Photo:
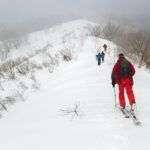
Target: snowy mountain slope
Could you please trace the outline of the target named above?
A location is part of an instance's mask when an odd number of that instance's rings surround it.
[[[34,72],[36,79],[40,85],[40,90],[29,90],[26,94],[26,101],[17,104],[9,109],[9,112],[4,114],[4,116],[0,121],[0,144],[2,150],[34,150],[32,149],[41,150],[47,150],[51,149],[58,150],[62,149],[63,150],[97,150],[101,149],[108,150],[130,150],[134,149],[139,150],[144,149],[148,150],[150,146],[149,142],[150,134],[150,120],[148,116],[150,112],[149,107],[150,102],[148,101],[149,95],[149,81],[150,83],[149,74],[145,70],[136,68],[136,70],[134,90],[137,102],[138,110],[138,115],[142,123],[142,127],[138,127],[133,124],[132,120],[123,118],[121,113],[114,107],[114,96],[113,89],[111,85],[110,75],[114,64],[113,56],[115,48],[115,45],[105,40],[100,39],[96,39],[93,37],[87,37],[83,46],[80,46],[80,50],[75,53],[72,61],[66,62],[62,62],[54,69],[53,73],[50,74],[47,69],[38,70]],[[98,42],[101,47],[105,42],[109,47],[105,61],[100,68],[97,64],[95,57]],[[80,102],[81,109],[79,112],[80,117],[75,115],[73,119],[70,115],[65,116],[61,110],[72,109],[77,102]],[[33,60],[42,60],[36,57],[31,58]],[[27,80],[27,85],[32,83]]]
[[[17,58],[21,56],[26,56],[34,54],[37,50],[43,49],[43,47],[47,46],[51,48],[51,52],[52,51],[54,46],[56,50],[57,45],[58,47],[68,41],[70,42],[73,38],[74,41],[75,39],[80,41],[80,43],[82,42],[89,32],[87,29],[91,27],[98,25],[94,23],[86,20],[74,20],[76,21],[69,22],[62,24],[56,26],[52,28],[31,33],[19,38],[23,38],[24,41],[22,43],[18,48],[12,48],[8,56],[7,60],[9,59],[13,59]],[[10,42],[9,45],[11,44]],[[2,45],[2,42],[1,43]]]
[[[1,76],[0,83],[0,89],[2,92],[0,99],[5,102],[16,98],[16,94],[18,99],[25,99],[19,96],[23,94],[25,98],[27,94],[33,88],[40,88],[40,85],[36,79],[35,74],[39,71],[36,71],[45,68],[50,72],[53,72],[54,68],[58,66],[61,61],[61,57],[63,51],[68,51],[68,50],[72,53],[77,53],[77,51],[81,51],[83,45],[88,36],[89,32],[87,28],[95,25],[97,25],[93,23],[85,20],[79,20],[63,24],[50,29],[41,31],[27,35],[29,42],[17,49],[13,49],[9,52],[7,60],[1,64],[0,69],[1,70],[0,75]]]

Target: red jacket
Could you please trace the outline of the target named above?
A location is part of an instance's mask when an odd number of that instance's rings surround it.
[[[111,75],[112,81],[115,81],[115,83],[120,83],[121,80],[121,77],[119,76],[119,62],[121,62],[123,59],[127,59],[125,57],[122,57],[117,60],[117,63],[114,66],[112,71],[112,75]],[[132,76],[131,77],[126,77],[127,78],[131,79],[132,82],[132,77],[135,74],[135,69],[134,66],[129,62],[130,63],[131,72]],[[123,78],[123,77],[122,77]],[[125,77],[124,77],[125,78]]]
[[[105,44],[103,46],[105,52],[107,49],[107,45]]]

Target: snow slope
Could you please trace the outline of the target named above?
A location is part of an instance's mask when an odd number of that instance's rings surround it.
[[[69,41],[70,43],[72,40],[76,40],[80,42],[78,44],[80,45],[89,32],[88,29],[97,25],[97,24],[94,23],[83,19],[81,20],[77,20],[58,25],[52,28],[31,33],[19,38],[23,38],[24,40],[21,45],[16,49],[14,48],[13,47],[8,55],[7,61],[9,59],[13,59],[17,58],[21,56],[26,56],[31,55],[35,53],[35,51],[39,50],[46,46],[47,47],[49,47],[52,52],[54,48],[55,50],[53,51],[55,51],[61,47],[61,45]],[[1,42],[0,42],[1,45],[3,43]]]
[[[68,62],[61,62],[59,66],[55,69],[53,73],[50,75],[46,69],[36,72],[37,79],[41,86],[39,90],[28,93],[26,101],[18,103],[14,106],[10,108],[8,113],[0,120],[0,146],[1,150],[59,150],[134,150],[132,149],[140,150],[142,149],[149,150],[150,145],[149,141],[150,137],[150,119],[149,117],[150,111],[149,107],[150,103],[148,99],[150,96],[149,88],[150,80],[149,74],[143,69],[136,68],[136,74],[134,78],[135,81],[134,90],[137,102],[138,111],[138,115],[142,123],[141,127],[134,125],[131,119],[127,119],[123,118],[121,113],[114,106],[114,93],[111,83],[110,76],[114,62],[113,57],[115,46],[107,41],[106,40],[98,39],[99,43],[101,46],[105,43],[109,45],[109,47],[105,61],[101,66],[98,66],[95,58],[96,50],[96,45],[94,37],[88,37],[85,42],[80,51],[78,51],[72,61]],[[80,102],[81,109],[79,112],[79,116],[75,116],[72,119],[70,115],[64,116],[62,110],[75,107],[73,106],[78,102]]]

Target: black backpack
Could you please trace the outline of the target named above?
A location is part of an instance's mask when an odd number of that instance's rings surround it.
[[[132,72],[129,61],[125,59],[123,59],[119,64],[119,76],[122,77],[127,77],[131,76]]]

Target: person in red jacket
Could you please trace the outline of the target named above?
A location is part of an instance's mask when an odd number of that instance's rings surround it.
[[[105,43],[103,46],[105,53],[107,49],[107,45]]]
[[[118,84],[119,92],[119,100],[120,106],[124,109],[126,105],[125,100],[124,93],[124,89],[126,89],[126,91],[129,101],[130,106],[131,104],[131,110],[134,110],[135,109],[135,105],[136,103],[134,94],[132,89],[133,83],[133,78],[132,78],[135,73],[135,70],[133,65],[125,58],[124,54],[120,53],[122,54],[119,54],[119,59],[118,59],[116,64],[114,65],[111,76],[112,82],[113,87],[115,87],[116,82]]]

